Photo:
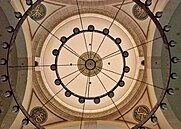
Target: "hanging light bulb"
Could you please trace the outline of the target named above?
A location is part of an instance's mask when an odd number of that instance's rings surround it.
[[[92,31],[96,28],[92,25],[89,25],[88,28],[89,31]]]
[[[67,38],[64,36],[62,36],[60,40],[62,43],[66,43],[67,42]]]
[[[152,2],[152,0],[146,0],[145,3],[146,6],[151,6]]]
[[[171,61],[174,63],[178,63],[180,60],[176,57],[172,57]]]
[[[65,94],[66,97],[70,97],[71,96],[71,92],[70,91],[66,91]]]
[[[108,35],[109,33],[109,29],[105,28],[104,30],[103,28],[103,33],[104,35]]]
[[[101,103],[100,102],[100,98],[98,97],[94,99],[94,103],[97,104]]]
[[[51,70],[54,71],[57,69],[57,65],[56,64],[52,64],[50,67]]]
[[[0,63],[1,65],[5,65],[7,62],[8,61],[4,58],[1,58]]]
[[[151,120],[154,124],[157,124],[158,122],[158,120],[156,116],[153,116],[152,115]]]
[[[179,76],[175,73],[173,73],[169,76],[173,79],[177,79],[178,77]]]
[[[172,40],[169,42],[169,46],[174,47],[175,47],[176,43],[174,40]]]
[[[163,12],[159,11],[157,13],[156,11],[155,17],[157,18],[161,18],[163,14]]]
[[[173,95],[174,94],[174,90],[172,88],[168,88],[167,91],[167,92],[169,95]]]
[[[15,16],[17,19],[22,18],[22,14],[19,12],[14,12]]]
[[[9,44],[7,42],[3,42],[2,47],[4,49],[5,49],[9,48]]]
[[[2,75],[0,79],[1,79],[2,82],[4,82],[8,80],[8,76],[4,75]]]
[[[12,33],[14,30],[15,29],[11,26],[7,26],[9,27],[6,27],[7,32]]]
[[[80,29],[76,27],[76,28],[73,29],[73,33],[76,34],[78,34],[80,31]]]
[[[85,98],[81,97],[79,99],[79,103],[84,103],[85,102]]]
[[[6,91],[4,95],[6,98],[11,97],[12,93],[12,92],[8,90],[9,91]]]
[[[165,32],[169,32],[171,28],[171,26],[167,25],[165,25],[163,29]]]
[[[122,41],[120,38],[116,38],[115,41],[115,43],[119,45]]]
[[[160,108],[164,110],[168,109],[168,107],[166,103],[161,103],[160,106]]]
[[[26,4],[29,6],[31,6],[33,4],[32,0],[26,0]]]
[[[112,91],[111,90],[108,94],[109,97],[112,98],[114,97],[114,92]]]
[[[24,126],[28,125],[29,121],[29,120],[25,118],[25,119],[22,120],[22,125]]]
[[[14,113],[19,111],[19,106],[15,105],[14,107],[13,105],[12,112]]]

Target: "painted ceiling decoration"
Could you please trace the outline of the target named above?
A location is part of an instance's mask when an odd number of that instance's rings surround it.
[[[84,110],[84,117],[88,117],[90,119],[99,119],[103,118],[105,119],[112,114],[116,115],[111,119],[115,119],[120,116],[115,114],[117,111],[112,101],[106,101],[111,98],[114,98],[120,108],[125,112],[133,106],[131,102],[134,98],[136,94],[143,92],[145,86],[135,82],[130,79],[123,78],[125,73],[126,74],[142,80],[143,71],[138,68],[140,63],[135,60],[140,57],[137,55],[143,56],[141,53],[141,49],[135,49],[129,52],[123,50],[131,47],[134,45],[131,43],[132,37],[128,37],[129,33],[123,29],[119,23],[113,25],[115,31],[109,32],[105,26],[109,26],[111,23],[111,18],[109,21],[109,17],[103,15],[99,15],[92,12],[81,15],[87,29],[80,31],[81,26],[79,24],[80,20],[78,15],[71,16],[67,19],[57,26],[55,34],[60,39],[53,43],[54,37],[49,33],[50,38],[45,41],[43,47],[37,47],[35,54],[37,53],[35,58],[39,58],[39,64],[51,64],[50,68],[46,67],[39,72],[35,72],[37,77],[33,79],[41,83],[36,83],[40,91],[39,95],[43,96],[49,94],[51,96],[57,95],[50,103],[54,105],[53,110],[61,117],[72,120],[76,120],[76,117],[81,117],[82,105],[86,103]],[[88,52],[87,52],[84,42],[83,34],[85,34],[87,44]],[[69,31],[70,35],[65,35],[67,27],[71,28]],[[97,42],[102,42],[100,48],[104,48],[107,50],[102,49],[98,50],[99,47]],[[73,49],[73,53],[66,49],[69,48]],[[116,35],[122,35],[122,39]],[[122,40],[127,40],[125,44]],[[41,41],[37,41],[39,46]],[[110,83],[105,83],[106,79]],[[68,116],[71,112],[72,117]],[[39,40],[37,35],[35,39]],[[38,55],[39,49],[41,53]],[[92,64],[87,64],[87,61]],[[129,104],[125,101],[130,101]],[[97,60],[101,58],[100,62]],[[57,103],[53,102],[54,99]],[[76,31],[77,27],[79,31]],[[96,29],[100,27],[100,30]],[[66,54],[67,58],[64,58]],[[49,76],[51,73],[51,79]],[[45,84],[44,86],[39,84]],[[127,87],[124,87],[126,83]],[[44,100],[46,104],[47,100]],[[137,97],[141,95],[140,93]]]
[[[137,106],[134,110],[133,115],[135,120],[137,121],[141,121],[148,115],[150,111],[148,107],[144,105],[139,105],[141,106]]]
[[[45,123],[48,117],[48,113],[47,112],[44,108],[40,107],[35,107],[31,110],[30,115],[34,120],[35,121],[40,124],[41,124]]]
[[[168,1],[164,0],[165,7],[162,2],[149,0],[94,0],[90,1],[82,0],[19,0],[18,2],[11,1],[10,3],[15,11],[15,18],[19,20],[15,26],[11,25],[6,28],[11,37],[10,42],[3,42],[2,49],[6,52],[6,56],[2,57],[0,63],[7,71],[0,76],[1,82],[9,86],[4,95],[7,98],[14,97],[14,101],[11,111],[17,115],[9,127],[11,129],[31,129],[35,128],[42,129],[110,129],[172,129],[169,122],[163,112],[169,107],[165,101],[166,96],[174,95],[174,90],[170,85],[170,81],[178,78],[177,73],[172,71],[172,65],[177,60],[172,58],[171,54],[171,50],[175,45],[175,40],[168,41],[165,33],[170,31],[170,25],[161,25],[159,20]],[[26,46],[24,49],[20,49],[22,44]],[[158,51],[154,52],[155,43]],[[22,76],[23,71],[27,76]]]
[[[64,36],[60,38],[60,40],[63,44],[57,49],[55,49],[51,52],[56,56],[55,61],[55,63],[51,65],[51,70],[56,72],[57,79],[55,80],[55,84],[58,85],[62,85],[65,90],[65,95],[69,97],[73,95],[78,98],[80,103],[84,103],[86,99],[87,100],[93,100],[96,104],[100,103],[100,99],[106,96],[109,96],[110,98],[114,97],[114,92],[117,88],[118,87],[123,87],[126,83],[122,80],[125,73],[129,73],[130,69],[126,64],[126,59],[124,58],[128,57],[129,53],[127,51],[123,51],[120,45],[121,43],[121,39],[119,38],[113,38],[113,37],[109,35],[109,31],[106,27],[102,31],[100,30],[96,30],[94,26],[93,25],[89,25],[87,30],[84,30],[80,31],[78,27],[73,29],[73,34],[67,37]],[[108,77],[115,81],[117,83],[112,86],[107,86],[102,83],[101,84],[101,85],[97,83],[97,79],[101,80],[98,74],[101,72],[103,73],[103,69],[108,70],[108,68],[106,69],[105,63],[104,59],[108,59],[107,55],[101,57],[98,52],[100,50],[98,49],[94,52],[93,53],[94,47],[95,39],[98,39],[100,35],[106,36],[111,39],[106,39],[109,41],[109,44],[105,41],[104,45],[110,46],[115,45],[114,47],[110,47],[111,49],[115,48],[115,51],[119,51],[117,52],[122,56],[118,58],[116,64],[122,68],[118,68],[116,69],[120,69],[122,72],[118,78],[118,80],[113,79],[109,73],[104,73],[106,76],[105,80]],[[64,76],[61,71],[64,71],[63,64],[61,69],[60,63],[61,64],[65,63],[67,59],[67,57],[65,62],[63,58],[66,58],[62,55],[68,55],[69,53],[65,53],[62,49],[72,45],[72,43],[73,45],[75,40],[74,36],[76,36],[76,38],[80,38],[80,34],[90,35],[91,41],[87,41],[86,43],[89,42],[89,46],[87,45],[86,44],[87,51],[88,52],[84,52],[82,55],[78,56],[78,61],[77,56],[71,57],[68,58],[76,58],[71,60],[76,60],[77,60],[77,61],[77,65],[76,62],[70,62],[69,66],[75,67],[74,72],[72,73],[63,72]],[[103,85],[105,89],[102,94],[97,93],[97,95],[95,95],[95,91],[91,92],[92,88],[90,87],[97,87],[97,89],[103,88],[102,87]],[[88,94],[86,93],[85,92],[86,96],[80,92],[76,93],[78,88],[79,89],[86,89],[84,88],[88,89]],[[70,48],[74,50],[75,50],[77,46],[83,46],[79,40],[75,45]],[[78,75],[68,78],[68,82],[66,82],[65,78],[71,74],[72,74],[76,73]],[[84,80],[85,79],[85,86],[82,87],[79,82]],[[74,81],[74,85],[70,84],[73,79]],[[109,60],[109,61],[113,66],[115,64],[114,63]],[[108,49],[107,49],[107,51],[113,51]],[[80,52],[79,53],[75,51],[75,53],[79,54]],[[99,34],[93,34],[93,32]],[[110,41],[110,40],[112,40],[112,45]],[[79,72],[77,73],[77,67]],[[81,78],[76,78],[76,77],[80,77],[81,75]],[[110,87],[108,92],[108,87]],[[78,66],[76,67],[74,65]]]
[[[46,15],[46,7],[42,4],[37,5],[34,9],[33,9],[29,15],[33,20],[38,21],[43,19]]]
[[[146,12],[145,13],[144,9],[142,9],[139,5],[135,4],[132,9],[133,14],[136,19],[140,20],[144,20],[148,18],[148,16]]]

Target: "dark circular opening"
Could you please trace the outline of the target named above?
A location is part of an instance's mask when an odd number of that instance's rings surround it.
[[[96,65],[96,62],[92,59],[88,59],[85,63],[85,65],[86,69],[91,70],[95,69]]]

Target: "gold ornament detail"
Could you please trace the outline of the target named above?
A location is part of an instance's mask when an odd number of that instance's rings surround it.
[[[34,9],[33,9],[29,15],[32,19],[36,21],[41,20],[45,17],[46,13],[46,7],[42,4],[37,5]]]
[[[48,117],[48,113],[47,112],[44,108],[40,107],[35,107],[31,110],[30,114],[31,116],[34,120],[35,121],[40,124],[41,124],[45,123]]]
[[[82,54],[79,58],[77,63],[79,71],[84,75],[90,77],[97,76],[95,75],[99,74],[102,68],[103,64],[101,57],[96,53],[94,52],[86,52]]]
[[[135,4],[133,7],[132,11],[135,18],[139,20],[144,20],[148,18],[148,14],[143,10],[145,9],[142,9],[139,5]]]
[[[146,106],[145,105],[141,105],[141,106],[136,107],[133,113],[134,119],[137,121],[141,121],[150,113],[150,109]]]

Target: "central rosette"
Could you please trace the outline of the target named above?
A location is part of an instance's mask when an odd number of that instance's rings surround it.
[[[96,76],[99,72],[100,74],[103,64],[102,59],[97,53],[93,52],[86,52],[82,54],[79,58],[77,64],[79,71],[84,75],[90,77]]]

